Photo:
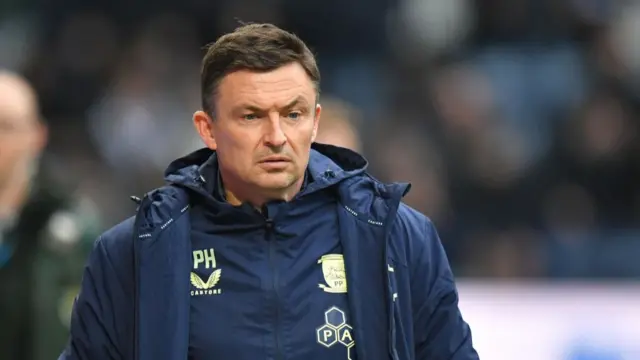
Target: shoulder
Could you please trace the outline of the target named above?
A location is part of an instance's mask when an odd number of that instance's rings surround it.
[[[94,243],[93,252],[98,252],[103,256],[115,257],[118,258],[118,255],[129,252],[133,253],[133,239],[135,216],[132,216],[125,220],[110,228],[101,234]]]
[[[432,221],[425,215],[403,202],[402,201],[399,205],[394,225],[406,231],[420,232],[426,229],[433,227]]]
[[[388,254],[395,264],[413,268],[438,267],[447,263],[445,254],[434,223],[425,215],[400,200],[409,191],[410,185],[403,183],[384,184],[367,174],[362,176],[346,181],[342,188],[341,201],[350,207],[349,211],[359,217],[363,214],[374,223],[388,228],[387,238]]]
[[[103,233],[95,240],[86,265],[86,270],[93,276],[99,276],[104,280],[108,279],[117,283],[129,283],[134,270],[134,260],[133,237],[135,217],[130,217],[109,229]]]
[[[363,215],[373,223],[380,225],[386,224],[393,220],[396,214],[399,202],[406,191],[410,186],[403,183],[396,183],[386,184],[381,182],[368,173],[363,173],[342,181],[339,186],[339,198],[342,205],[348,208],[348,211],[354,214]]]
[[[429,259],[429,263],[434,263],[435,258],[441,256],[441,243],[435,226],[430,218],[409,206],[404,203],[400,203],[389,236],[389,245],[391,254],[399,264],[413,267],[420,263],[424,263],[424,259]]]
[[[157,231],[166,229],[169,224],[174,224],[177,217],[185,213],[188,208],[188,196],[185,191],[174,186],[165,186],[153,190],[147,193],[143,198],[138,200],[138,206],[136,214],[110,228],[100,235],[94,245],[94,252],[99,251],[105,255],[111,256],[115,255],[119,257],[125,255],[130,258],[133,252],[134,238],[138,234],[149,235]]]

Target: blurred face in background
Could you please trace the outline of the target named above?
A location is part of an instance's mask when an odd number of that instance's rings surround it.
[[[0,191],[14,178],[24,176],[40,153],[44,145],[46,136],[44,126],[39,120],[35,95],[29,85],[21,79],[13,75],[0,72]]]
[[[284,194],[287,201],[299,190],[308,164],[311,144],[315,140],[321,109],[317,103],[317,93],[314,84],[301,65],[295,62],[269,72],[236,71],[224,77],[219,85],[215,101],[215,110],[212,119],[205,112],[195,112],[194,121],[197,129],[206,145],[210,148],[217,151],[221,175],[227,190],[258,191],[268,197],[273,196],[279,198]]]
[[[357,133],[353,128],[346,124],[338,124],[321,130],[318,134],[316,141],[320,143],[343,147],[358,152],[362,150],[361,142]]]
[[[329,97],[323,98],[322,122],[318,128],[318,132],[315,141],[319,143],[329,144],[346,148],[359,152],[363,149],[357,125],[359,124],[362,116],[361,112],[353,106],[343,101]]]

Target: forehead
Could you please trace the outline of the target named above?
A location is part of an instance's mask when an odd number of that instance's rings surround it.
[[[15,123],[26,122],[35,117],[36,108],[37,106],[35,96],[30,88],[20,82],[6,78],[0,77],[0,121]]]
[[[299,63],[293,63],[268,72],[256,72],[245,70],[236,71],[224,77],[218,87],[218,104],[224,106],[241,106],[247,103],[262,107],[270,107],[283,105],[298,97],[304,98],[310,102],[314,102],[316,94],[314,83]]]

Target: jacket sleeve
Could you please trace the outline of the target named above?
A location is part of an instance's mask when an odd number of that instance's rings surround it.
[[[458,306],[458,294],[452,272],[446,255],[434,225],[428,219],[424,219],[423,231],[417,244],[412,262],[412,299],[414,316],[415,346],[416,360],[474,360],[479,359],[477,352],[473,349],[471,331],[468,325],[463,319]]]
[[[126,221],[97,238],[84,271],[80,291],[74,303],[71,319],[69,342],[58,360],[127,360],[132,358],[134,303],[133,261],[132,232]]]

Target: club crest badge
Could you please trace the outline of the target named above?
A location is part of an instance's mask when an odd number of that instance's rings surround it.
[[[326,284],[319,284],[318,286],[326,292],[331,293],[347,293],[347,283],[346,274],[343,255],[339,254],[328,254],[323,256],[318,260],[318,264],[322,264],[322,271]]]

